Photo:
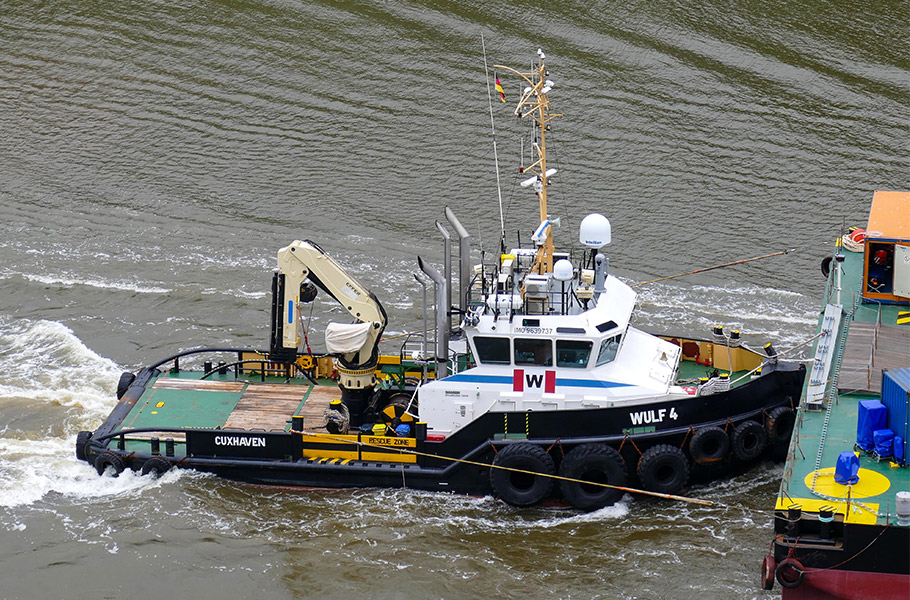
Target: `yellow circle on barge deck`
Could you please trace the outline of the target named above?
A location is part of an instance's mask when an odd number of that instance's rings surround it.
[[[813,481],[817,472],[814,491],[835,498],[846,498],[848,486],[852,489],[851,497],[855,499],[876,496],[884,493],[890,488],[891,482],[887,477],[877,472],[868,469],[860,468],[858,472],[859,481],[851,486],[842,485],[836,482],[834,478],[835,467],[830,467],[811,472],[803,479],[806,487],[812,490]]]

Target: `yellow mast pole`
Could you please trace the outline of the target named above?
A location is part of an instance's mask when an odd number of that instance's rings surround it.
[[[539,202],[540,222],[548,220],[547,199],[548,179],[546,161],[546,131],[549,121],[562,115],[549,113],[548,90],[544,92],[547,74],[544,59],[541,55],[536,72],[524,73],[502,65],[494,65],[494,68],[501,69],[517,74],[530,86],[522,96],[514,112],[520,119],[529,116],[535,120],[539,131],[539,144],[533,145],[537,155],[537,161],[524,170],[538,175],[540,185],[535,187]],[[540,274],[552,271],[554,247],[551,225],[544,230],[544,240],[538,250],[534,266]],[[526,106],[531,109],[525,111]]]

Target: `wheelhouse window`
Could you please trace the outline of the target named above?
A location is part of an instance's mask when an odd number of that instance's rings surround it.
[[[505,337],[474,337],[473,339],[479,362],[483,364],[510,364],[510,349],[509,338]]]
[[[556,340],[556,363],[558,367],[583,368],[587,367],[588,362],[593,346],[593,342],[582,340]]]
[[[599,366],[612,362],[615,358],[621,342],[621,334],[604,339],[601,344],[596,365]]]
[[[552,341],[548,339],[530,339],[516,338],[514,341],[514,354],[515,364],[545,366],[552,366],[553,362]]]

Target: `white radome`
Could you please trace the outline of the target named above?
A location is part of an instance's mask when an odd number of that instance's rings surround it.
[[[597,213],[588,215],[584,218],[580,226],[579,242],[590,248],[598,249],[611,243],[611,226],[609,220],[604,216]]]

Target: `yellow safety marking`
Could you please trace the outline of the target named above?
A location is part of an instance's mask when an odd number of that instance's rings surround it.
[[[834,513],[844,515],[844,523],[873,524],[877,522],[878,503],[863,503],[863,507],[851,504],[849,515],[847,511],[847,504],[845,500],[834,509]],[[804,512],[818,513],[822,507],[832,508],[832,501],[814,498],[786,498],[778,497],[776,506],[776,510],[785,511],[793,504],[799,505]]]
[[[327,457],[325,458],[321,458],[319,461],[320,464],[324,463],[330,459]]]
[[[910,311],[900,311],[896,321],[898,325],[910,324]]]
[[[341,465],[345,465],[352,461],[350,460],[352,459],[345,459],[340,462]]]
[[[302,452],[302,458],[317,460],[324,458],[336,458],[352,460],[356,460],[360,457],[358,450],[344,451],[336,451],[325,449],[326,448],[312,449],[304,448]],[[327,454],[331,455],[328,457],[324,456]]]
[[[159,401],[156,405],[157,408],[160,408],[164,406],[165,404],[165,402],[163,401]]]
[[[860,468],[858,472],[859,481],[851,486],[839,484],[834,479],[835,467],[831,467],[818,470],[818,475],[814,491],[833,498],[846,499],[848,486],[852,498],[858,499],[881,495],[890,488],[892,482],[885,476],[872,470]],[[815,472],[813,471],[807,475],[803,482],[811,490]]]
[[[337,458],[335,458],[330,461],[329,460],[329,464],[334,464],[338,463],[339,459]]]
[[[150,415],[151,414],[154,415],[159,413],[157,412],[159,411],[151,411]]]
[[[416,448],[417,442],[416,438],[382,436],[363,436],[362,441],[367,444],[392,448]]]
[[[416,463],[416,456],[409,454],[399,454],[379,452],[370,452],[362,451],[361,456],[361,460],[366,461],[388,462],[397,463]]]

